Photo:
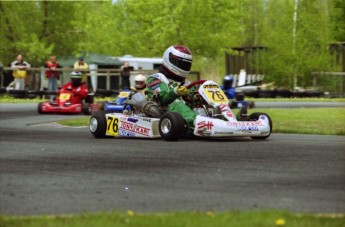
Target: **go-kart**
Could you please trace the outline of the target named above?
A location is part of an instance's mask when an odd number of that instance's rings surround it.
[[[187,86],[190,91],[189,95],[183,97],[183,99],[190,108],[198,114],[194,122],[194,128],[188,128],[187,124],[180,114],[176,112],[164,112],[162,108],[156,102],[148,101],[144,95],[140,93],[133,94],[124,104],[123,113],[108,113],[104,111],[97,112],[92,115],[89,122],[89,128],[94,137],[98,138],[102,138],[110,136],[117,137],[163,138],[164,140],[173,141],[182,138],[188,134],[200,137],[213,137],[217,138],[236,137],[242,137],[246,136],[255,139],[265,139],[269,137],[272,131],[272,121],[268,114],[256,112],[249,115],[244,113],[239,116],[235,116],[228,105],[229,101],[223,92],[216,83],[210,80],[200,80],[192,83]],[[130,105],[130,111],[125,107]]]
[[[88,95],[87,98],[79,102],[77,102],[73,101],[74,93],[70,90],[66,89],[68,90],[64,90],[57,96],[59,97],[54,96],[48,101],[44,102],[40,102],[38,105],[38,109],[37,109],[39,114],[53,113],[74,114],[80,114],[82,113],[86,115],[90,115],[93,110],[97,108],[96,104],[93,103],[93,95],[91,94]]]
[[[102,110],[106,112],[117,112],[121,113],[123,110],[123,106],[124,108],[123,102],[129,98],[133,93],[134,95],[134,91],[130,90],[122,90],[124,91],[119,91],[119,93],[116,99],[114,100],[102,102],[98,102],[97,105],[98,105],[98,109],[96,111]]]

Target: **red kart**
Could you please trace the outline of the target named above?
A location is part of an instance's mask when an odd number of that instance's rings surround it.
[[[75,114],[79,114],[83,113],[87,115],[90,115],[94,108],[98,108],[97,104],[93,104],[93,95],[89,94],[85,98],[81,98],[77,96],[76,95],[73,91],[72,89],[65,89],[61,91],[60,91],[58,95],[58,97],[54,97],[49,101],[39,103],[38,108],[38,114],[52,113]]]

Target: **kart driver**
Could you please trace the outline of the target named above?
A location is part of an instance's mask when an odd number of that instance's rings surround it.
[[[135,81],[135,88],[137,92],[144,92],[144,90],[146,87],[146,77],[144,75],[140,74],[136,75],[134,79]]]
[[[178,112],[186,121],[190,129],[194,129],[194,120],[197,114],[188,107],[179,97],[187,95],[189,91],[186,87],[190,81],[185,80],[190,71],[192,64],[192,56],[191,52],[187,47],[180,45],[174,45],[166,49],[163,55],[163,64],[159,69],[159,73],[151,75],[147,80],[147,85],[146,92],[149,100],[156,102],[166,111],[173,112]]]
[[[73,104],[82,102],[82,99],[85,99],[88,95],[88,90],[84,82],[82,82],[82,73],[80,72],[73,72],[70,74],[71,82],[64,84],[58,92],[58,95],[66,91],[69,91],[73,93],[73,95],[71,98],[71,103]]]
[[[223,83],[220,87],[223,91],[229,100],[234,99],[235,97],[235,90],[232,85],[233,85],[233,83],[234,79],[232,75],[226,75],[223,80]]]

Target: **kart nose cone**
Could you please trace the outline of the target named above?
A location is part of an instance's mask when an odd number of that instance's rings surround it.
[[[96,118],[92,117],[90,120],[90,122],[89,127],[91,132],[95,132],[96,131],[98,126],[98,122]]]

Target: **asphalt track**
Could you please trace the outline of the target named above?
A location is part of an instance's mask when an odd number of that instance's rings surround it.
[[[84,212],[127,210],[131,209],[137,212],[192,211],[203,211],[207,210],[222,211],[228,210],[279,209],[297,212],[318,213],[345,213],[345,136],[333,136],[273,134],[267,141],[256,141],[246,138],[222,140],[183,140],[176,142],[168,142],[160,140],[125,139],[94,139],[87,128],[78,128],[62,127],[51,122],[59,119],[75,117],[59,115],[36,115],[36,104],[0,104],[0,215],[70,214]]]

